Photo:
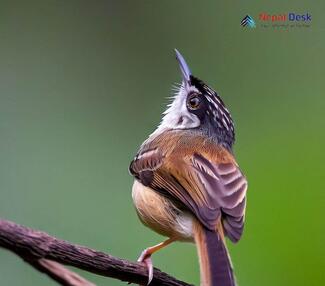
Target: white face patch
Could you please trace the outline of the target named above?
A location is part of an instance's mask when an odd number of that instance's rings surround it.
[[[189,87],[185,87],[183,83],[176,94],[171,104],[169,104],[167,109],[164,113],[163,112],[164,116],[159,126],[155,133],[167,129],[186,129],[198,127],[200,125],[200,121],[198,117],[194,114],[190,113],[187,108],[186,103],[187,95],[191,92],[195,92],[200,93],[194,86]]]

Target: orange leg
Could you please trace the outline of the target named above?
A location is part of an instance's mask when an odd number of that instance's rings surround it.
[[[170,244],[176,240],[174,238],[170,238],[154,246],[144,249],[137,261],[145,264],[148,270],[148,281],[147,285],[149,285],[153,278],[153,265],[151,257],[152,254],[156,252]]]

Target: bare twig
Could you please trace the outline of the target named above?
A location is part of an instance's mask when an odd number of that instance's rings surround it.
[[[62,285],[71,286],[88,286],[95,285],[76,274],[59,264],[69,265],[90,272],[100,275],[110,277],[137,284],[145,285],[147,281],[147,270],[142,264],[132,262],[114,257],[108,254],[70,243],[53,237],[43,232],[37,231],[14,223],[9,221],[0,219],[0,246],[12,251],[21,257],[35,268],[51,277]],[[153,286],[191,286],[188,284],[178,280],[155,268],[154,273],[154,278],[150,285]]]
[[[95,286],[95,285],[74,272],[71,271],[60,264],[54,261],[49,260],[45,259],[26,259],[22,257],[23,259],[35,268],[41,272],[45,273],[46,274],[61,285],[66,286]]]

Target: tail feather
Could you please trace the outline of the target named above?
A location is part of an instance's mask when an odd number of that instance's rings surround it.
[[[195,241],[197,246],[200,263],[201,281],[201,286],[234,286],[236,285],[230,258],[224,241],[220,234],[217,232],[211,231],[207,229],[201,225],[197,225],[195,229]]]

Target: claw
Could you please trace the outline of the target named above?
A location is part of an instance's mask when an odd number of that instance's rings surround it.
[[[153,278],[153,265],[151,257],[152,254],[163,248],[168,245],[174,241],[175,241],[175,238],[170,238],[156,245],[145,249],[141,254],[137,261],[145,264],[148,270],[148,281],[147,285],[149,285],[151,282]]]
[[[151,282],[153,278],[153,263],[151,258],[151,254],[149,250],[150,249],[145,249],[141,254],[138,259],[137,261],[145,264],[148,270],[148,280],[147,284],[148,286]]]
[[[151,257],[147,257],[143,262],[144,262],[148,270],[148,280],[147,284],[148,286],[151,282],[153,278],[153,265]]]

